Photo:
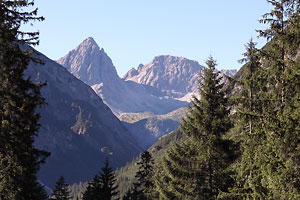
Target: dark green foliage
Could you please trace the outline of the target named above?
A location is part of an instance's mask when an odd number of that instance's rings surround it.
[[[241,88],[239,101],[237,107],[236,134],[241,143],[242,156],[234,166],[236,173],[236,182],[229,195],[223,195],[224,199],[300,199],[300,187],[299,183],[300,177],[300,154],[299,150],[300,140],[300,117],[299,110],[300,64],[295,57],[299,48],[299,38],[300,34],[299,23],[299,1],[287,0],[271,0],[267,1],[273,5],[273,10],[269,13],[263,15],[262,23],[267,23],[270,25],[268,29],[260,31],[260,35],[270,40],[270,43],[258,53],[251,41],[247,48],[246,59],[247,63],[244,77],[241,83]]]
[[[111,167],[109,167],[109,162],[107,158],[105,162],[105,167],[102,168],[102,172],[99,173],[100,176],[96,175],[95,176],[93,180],[89,183],[87,189],[84,193],[83,196],[83,200],[95,200],[93,199],[109,200],[114,199],[118,194],[117,190],[118,186],[116,185],[115,184],[116,180],[115,178],[115,174]]]
[[[86,190],[83,194],[83,198],[81,199],[86,200],[99,199],[103,198],[102,188],[102,184],[99,176],[97,175],[95,175],[95,176],[91,182],[90,181],[86,189]]]
[[[68,187],[68,184],[65,183],[64,178],[62,175],[56,183],[55,188],[52,195],[50,199],[53,200],[69,200],[71,199],[70,194]]]
[[[38,183],[36,175],[39,170],[41,164],[49,154],[47,152],[36,149],[33,145],[34,139],[37,135],[39,125],[38,122],[40,116],[36,112],[36,108],[44,104],[44,99],[41,97],[40,90],[43,84],[38,83],[34,83],[28,78],[24,80],[24,72],[27,68],[30,62],[39,62],[34,58],[29,50],[23,50],[26,44],[38,44],[38,32],[25,33],[20,31],[20,26],[24,23],[30,23],[35,20],[42,21],[43,17],[36,17],[38,10],[26,11],[21,10],[34,5],[32,1],[27,1],[23,0],[17,1],[12,1],[2,0],[0,3],[0,121],[0,199],[16,199],[20,200],[25,199],[37,200],[46,199],[47,195],[42,186]]]
[[[136,163],[140,160],[138,159],[134,159],[133,161],[127,164],[123,167],[116,171],[117,180],[118,188],[120,192],[120,197],[124,197],[125,193],[128,192],[129,189],[133,187],[134,178],[136,173],[137,172],[139,167]],[[162,137],[154,144],[147,150],[152,153],[151,154],[154,160],[154,163],[159,163],[161,158],[162,158],[167,150],[171,147],[173,142],[178,142],[182,140],[182,133],[180,133],[177,129],[169,134]],[[155,166],[153,171],[157,171],[156,166]]]
[[[135,181],[132,188],[128,190],[123,198],[124,199],[145,199],[145,200],[149,199],[153,199],[154,193],[153,189],[154,185],[153,182],[154,168],[153,170],[154,161],[151,155],[148,151],[146,151],[141,155],[140,160],[137,164],[139,168],[135,176]]]
[[[109,163],[107,158],[105,162],[105,166],[106,167],[102,168],[102,173],[100,173],[101,186],[104,196],[103,200],[109,200],[116,196],[119,193],[116,191],[118,187],[119,186],[115,185],[116,180],[115,178],[115,174],[111,167],[109,167]]]
[[[148,151],[146,151],[141,155],[140,160],[138,163],[139,169],[135,176],[136,180],[136,183],[134,183],[134,187],[138,189],[142,193],[143,199],[151,199],[151,195],[153,188],[153,182],[154,168],[153,170],[154,161],[151,155]]]
[[[199,84],[199,92],[202,99],[193,98],[192,103],[186,116],[180,126],[180,129],[187,138],[182,144],[175,144],[172,149],[168,151],[163,161],[162,170],[158,172],[156,186],[160,193],[160,199],[216,199],[221,191],[228,192],[228,187],[232,185],[232,179],[227,169],[235,159],[234,148],[235,146],[232,141],[223,138],[232,126],[229,116],[228,100],[225,96],[225,92],[222,90],[223,86],[219,73],[215,72],[216,62],[210,57],[207,62],[208,68],[204,70],[203,82]]]
[[[242,59],[241,62],[248,62],[244,67],[243,79],[239,80],[238,84],[240,87],[239,93],[235,98],[235,106],[236,112],[233,116],[235,120],[235,137],[240,143],[240,147],[241,155],[237,162],[233,167],[235,171],[235,183],[234,187],[230,189],[230,193],[222,193],[222,199],[264,199],[264,194],[266,189],[261,182],[262,176],[260,168],[260,159],[263,157],[262,150],[265,144],[265,136],[262,130],[263,124],[260,122],[263,115],[264,98],[265,96],[263,91],[266,83],[264,72],[259,61],[260,59],[260,55],[258,49],[256,49],[255,44],[251,39],[246,48],[246,53],[244,53],[245,58]]]
[[[265,139],[266,143],[263,150],[265,156],[261,160],[261,173],[264,175],[261,181],[269,191],[266,195],[266,198],[285,199],[300,199],[300,186],[298,183],[300,179],[300,160],[299,153],[300,136],[299,132],[300,128],[299,102],[300,72],[300,63],[296,61],[292,52],[295,51],[295,45],[299,48],[299,39],[300,35],[299,26],[299,1],[277,0],[269,1],[273,6],[272,15],[266,14],[270,18],[263,21],[269,23],[270,27],[266,30],[261,32],[263,36],[272,38],[271,47],[262,51],[262,60],[267,67],[266,71],[268,75],[268,80],[267,89],[265,92],[265,99],[263,115],[262,119],[264,124],[263,130],[265,134]]]
[[[212,112],[213,108],[219,111],[215,103],[217,96],[210,98],[214,92],[201,94],[202,100],[194,99],[188,115],[181,126],[181,130],[184,134],[184,142],[173,145],[172,149],[168,150],[161,165],[155,171],[155,186],[160,194],[159,199],[293,199],[300,199],[300,80],[299,48],[300,44],[300,2],[295,0],[267,0],[275,7],[271,12],[264,15],[261,22],[271,25],[268,29],[259,31],[261,36],[266,37],[270,42],[261,50],[257,50],[252,39],[247,46],[247,51],[243,60],[246,64],[235,82],[239,85],[234,91],[235,98],[232,116],[235,122],[235,128],[227,136],[228,125],[225,120],[220,120],[220,112]],[[235,145],[225,137],[240,143],[239,153],[240,157],[233,163],[235,159]],[[222,134],[207,134],[215,131]],[[219,171],[209,166],[216,166]],[[202,91],[210,87],[202,87]],[[221,122],[226,123],[222,125],[216,125]],[[203,84],[212,85],[204,81]],[[221,156],[216,156],[219,152]]]

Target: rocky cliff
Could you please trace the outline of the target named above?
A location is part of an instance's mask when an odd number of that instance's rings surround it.
[[[62,65],[70,72],[79,79],[91,86],[94,90],[112,110],[117,115],[122,113],[135,112],[135,113],[148,111],[156,114],[165,114],[178,108],[186,106],[186,102],[179,101],[168,97],[167,95],[159,96],[151,94],[146,90],[144,86],[136,82],[130,80],[126,81],[122,80],[117,74],[116,70],[111,60],[107,55],[102,48],[100,48],[92,38],[87,38],[77,47],[62,58],[57,61],[58,63]]]

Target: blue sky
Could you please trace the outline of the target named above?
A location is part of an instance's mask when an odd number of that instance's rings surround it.
[[[47,18],[43,23],[36,22],[31,29],[40,31],[40,44],[37,49],[52,59],[56,60],[65,55],[89,36],[93,37],[99,46],[103,48],[112,60],[120,76],[124,75],[130,68],[137,67],[139,63],[148,64],[156,55],[166,55],[181,56],[197,61],[203,65],[210,54],[218,61],[218,69],[238,69],[241,65],[236,61],[241,58],[244,51],[244,46],[252,36],[260,48],[266,41],[261,39],[257,41],[255,29],[265,28],[258,21],[264,13],[269,11],[270,7],[265,0],[212,0],[208,1],[199,0],[77,0],[35,0],[36,5],[39,9],[39,14]]]

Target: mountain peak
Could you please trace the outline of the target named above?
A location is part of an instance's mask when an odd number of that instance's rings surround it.
[[[87,41],[88,41],[96,43],[93,37],[89,37],[84,40]]]
[[[111,60],[102,48],[100,49],[96,42],[92,37],[88,37],[79,45],[65,56],[59,59],[57,62],[66,68],[76,77],[81,80],[85,83],[91,86],[97,84],[99,84],[112,79],[119,79],[115,68]]]
[[[134,68],[124,75],[123,79],[126,81],[132,81],[140,84],[149,86],[150,93],[156,96],[156,90],[165,92],[165,95],[175,98],[181,98],[187,94],[198,90],[197,89],[199,76],[201,72],[203,67],[198,62],[194,60],[190,60],[184,57],[173,56],[169,55],[160,55],[153,58],[151,62],[143,66],[139,66],[136,71]]]
[[[92,44],[93,45],[97,45],[97,44],[93,37],[89,37],[85,39],[82,43]]]
[[[86,38],[82,43],[79,43],[81,44],[74,49],[76,50],[83,49],[87,50],[88,49],[93,49],[100,50],[100,48],[96,42],[92,37],[90,37]]]

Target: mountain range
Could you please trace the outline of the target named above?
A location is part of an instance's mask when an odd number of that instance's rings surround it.
[[[168,55],[156,56],[150,63],[144,65],[140,64],[137,69],[133,68],[126,73],[122,78],[126,81],[132,81],[140,84],[144,86],[152,95],[161,96],[167,96],[176,99],[182,99],[189,102],[189,98],[184,98],[197,91],[198,81],[202,72],[203,67],[196,61],[191,60],[181,57],[177,57]]]
[[[107,55],[104,50],[97,45],[93,38],[89,37],[73,50],[68,53],[68,54],[57,61],[60,64],[76,77],[93,88],[93,89],[111,109],[116,115],[120,115],[122,113],[135,112],[142,112],[149,111],[155,114],[165,114],[178,108],[186,106],[186,102],[177,100],[170,98],[159,98],[148,93],[142,85],[132,81],[124,81],[119,77],[111,60]]]
[[[192,96],[198,94],[198,81],[201,80],[201,75],[204,67],[196,61],[187,59],[188,58],[166,55],[162,55],[156,57],[149,63],[145,65],[141,64],[136,68],[138,69],[132,68],[123,76],[123,80],[128,81],[132,81],[140,84],[144,86],[149,93],[156,96],[165,96],[179,100],[189,102]],[[238,70],[222,70],[220,74],[228,76],[233,76]]]
[[[152,61],[146,65],[140,64],[137,69],[133,68],[128,71],[121,79],[118,75],[115,67],[112,61],[102,48],[100,48],[93,38],[89,37],[63,57],[56,62],[63,66],[76,77],[91,87],[102,99],[110,108],[119,119],[124,119],[124,116],[143,116],[140,121],[132,123],[125,121],[124,124],[131,132],[138,143],[144,150],[150,146],[161,136],[172,131],[178,127],[179,121],[174,120],[167,117],[156,117],[155,115],[163,116],[177,109],[186,107],[192,96],[198,93],[198,82],[201,78],[201,74],[204,67],[200,65],[197,61],[186,59],[188,58],[165,55],[155,56]],[[225,70],[220,73],[225,75],[232,76],[237,70]]]
[[[51,156],[47,159],[46,164],[42,166],[39,175],[39,180],[48,186],[52,187],[59,176],[63,175],[68,183],[90,180],[99,170],[102,166],[105,158],[109,158],[112,168],[122,167],[126,162],[130,161],[154,143],[160,137],[176,129],[185,110],[188,100],[184,98],[194,93],[197,87],[197,82],[203,68],[198,62],[181,57],[165,55],[155,57],[149,64],[139,66],[137,70],[131,69],[122,79],[118,75],[112,61],[102,48],[97,45],[94,39],[90,37],[83,41],[80,45],[56,62],[37,52],[39,58],[43,61],[45,65],[31,64],[26,72],[26,76],[30,76],[34,82],[47,82],[47,86],[42,89],[42,93],[48,104],[39,110],[41,114],[39,135],[35,143],[37,147],[51,152]]]

